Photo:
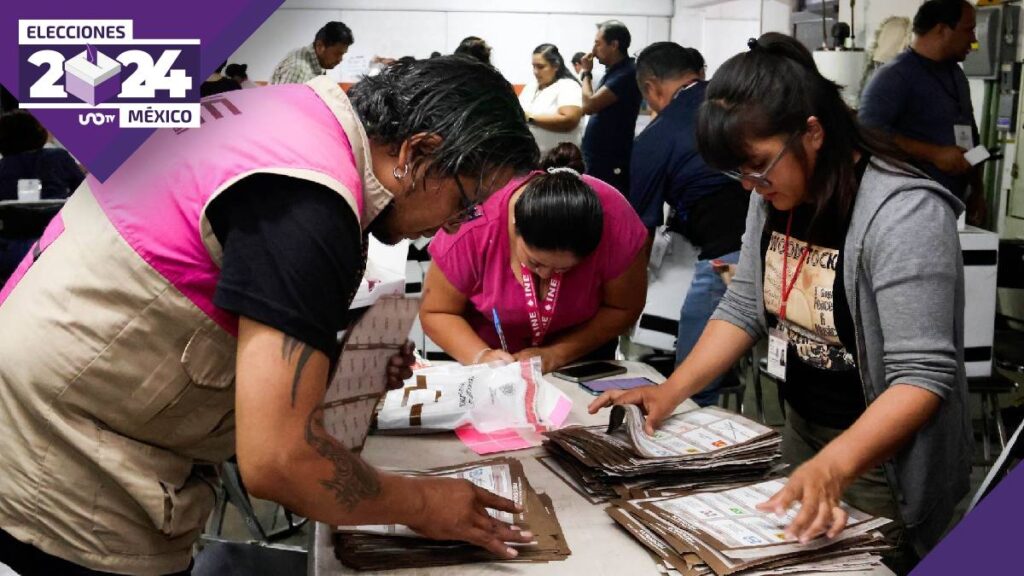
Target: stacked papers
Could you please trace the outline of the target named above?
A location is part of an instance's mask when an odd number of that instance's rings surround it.
[[[758,511],[754,506],[767,500],[785,485],[783,480],[770,480],[716,492],[706,492],[685,496],[622,501],[607,509],[609,515],[642,543],[669,568],[687,576],[726,575],[758,576],[832,573],[873,570],[882,563],[878,553],[889,548],[879,530],[891,522],[887,519],[874,517],[841,503],[849,518],[847,526],[835,539],[820,537],[805,544],[785,537],[784,530],[799,511],[799,503],[783,517]]]
[[[615,406],[608,431],[598,427],[572,427],[546,433],[549,442],[544,443],[550,455],[538,459],[592,503],[605,502],[614,498],[640,498],[681,495],[699,491],[715,490],[764,478],[780,457],[781,436],[772,429],[742,416],[717,407],[707,407],[675,415],[665,420],[654,436],[648,436],[644,430],[645,417],[637,406]]]
[[[513,544],[519,552],[517,557],[503,562],[544,562],[564,560],[571,555],[549,497],[534,490],[524,474],[521,463],[514,459],[497,458],[473,463],[421,471],[407,471],[403,473],[427,476],[439,476],[465,479],[480,487],[516,502],[524,507],[523,513],[513,514],[488,510],[493,517],[534,533],[535,541],[528,544]],[[429,540],[418,536],[406,526],[389,525],[385,526],[345,526],[337,528],[334,535],[336,557],[346,566],[359,570],[378,570],[440,566],[480,562],[493,562],[499,560],[486,550],[466,543]]]

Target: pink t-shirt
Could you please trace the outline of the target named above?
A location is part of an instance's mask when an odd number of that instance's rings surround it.
[[[524,292],[510,266],[510,241],[508,231],[508,207],[511,196],[539,171],[526,176],[514,179],[482,205],[482,216],[465,224],[453,235],[440,231],[431,242],[429,250],[434,262],[455,288],[468,297],[473,308],[465,314],[471,326],[491,348],[500,348],[500,342],[493,325],[491,309],[497,309],[510,351],[514,353],[530,346],[532,334],[529,323]],[[596,314],[601,302],[603,284],[624,274],[644,245],[647,230],[627,200],[615,188],[595,178],[582,176],[599,197],[603,210],[603,228],[601,240],[596,250],[564,275],[551,325],[545,337],[545,343],[554,340],[560,332],[586,322]]]

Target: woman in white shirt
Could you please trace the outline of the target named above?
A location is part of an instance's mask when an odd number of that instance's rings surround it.
[[[562,56],[555,45],[546,43],[539,46],[533,51],[533,71],[536,81],[526,85],[520,95],[520,102],[526,114],[527,120],[542,155],[562,142],[571,142],[579,147],[582,136],[582,90],[579,82],[565,64]]]

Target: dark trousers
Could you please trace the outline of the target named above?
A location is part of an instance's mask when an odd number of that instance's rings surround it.
[[[22,576],[117,576],[112,573],[95,571],[54,556],[48,554],[30,545],[21,542],[0,528],[0,561]],[[191,567],[187,570],[168,576],[191,576]]]
[[[592,176],[601,180],[616,188],[619,192],[628,197],[630,186],[630,159],[628,154],[623,158],[618,159],[596,158],[591,157],[585,158],[586,170],[586,174]]]

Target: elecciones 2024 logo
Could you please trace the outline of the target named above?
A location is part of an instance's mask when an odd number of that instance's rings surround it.
[[[119,128],[197,128],[200,124],[198,82],[200,58],[200,41],[196,39],[146,39],[133,37],[133,20],[27,20],[19,20],[19,102],[21,108],[78,110],[78,124],[99,126],[116,123]]]

